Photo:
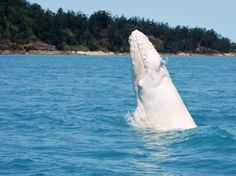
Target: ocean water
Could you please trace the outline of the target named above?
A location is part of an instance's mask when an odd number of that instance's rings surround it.
[[[159,132],[139,129],[129,124],[125,118],[128,112],[132,113],[136,107],[132,84],[130,60],[128,56],[52,56],[17,55],[0,55],[0,175],[37,176],[52,175],[63,176],[67,175],[96,176],[100,175],[117,176],[198,175],[236,175],[236,57],[165,57],[168,61],[167,66],[172,78],[184,101],[197,124],[199,128],[183,131]]]

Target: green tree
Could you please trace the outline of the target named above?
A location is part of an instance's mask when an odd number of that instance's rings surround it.
[[[171,27],[166,23],[161,23],[151,20],[137,17],[127,18],[124,16],[116,16],[114,17],[109,13],[105,11],[100,11],[96,12],[89,17],[81,12],[68,11],[66,12],[61,8],[55,13],[49,10],[45,10],[39,5],[35,3],[31,4],[25,0],[0,0],[0,48],[7,44],[11,45],[16,43],[20,46],[23,44],[28,44],[34,42],[42,42],[56,46],[59,50],[70,49],[98,50],[120,52],[128,52],[129,48],[128,37],[133,30],[138,29],[147,34],[157,49],[162,52],[171,52],[175,53],[180,52],[236,52],[236,44],[231,42],[228,38],[223,37],[213,30],[208,30],[204,28],[191,28],[184,26]]]

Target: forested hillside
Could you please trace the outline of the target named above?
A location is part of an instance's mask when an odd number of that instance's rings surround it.
[[[182,26],[171,27],[166,23],[162,23],[137,17],[130,18],[113,16],[105,11],[100,11],[96,12],[89,17],[81,12],[74,12],[72,11],[64,12],[61,8],[55,13],[49,10],[44,10],[39,4],[31,4],[24,0],[0,0],[0,50],[8,49],[13,50],[52,50],[56,49],[61,50],[89,50],[94,51],[99,50],[103,51],[126,52],[129,50],[128,37],[133,29],[138,29],[147,34],[159,52],[175,53],[180,52],[203,53],[234,52],[236,51],[236,44],[231,42],[229,39],[218,34],[213,30],[208,30],[204,28],[190,28]]]

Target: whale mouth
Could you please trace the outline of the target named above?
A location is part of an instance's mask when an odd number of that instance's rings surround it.
[[[143,78],[146,71],[147,65],[145,63],[145,53],[141,51],[143,51],[143,46],[141,37],[143,36],[141,32],[137,30],[134,30],[129,37],[130,51],[131,58],[133,67],[134,74],[136,77],[136,79],[140,80],[142,76]]]
[[[145,75],[145,74],[151,70],[157,70],[161,66],[163,62],[160,56],[152,44],[149,40],[148,37],[141,32],[137,30],[134,30],[129,37],[130,51],[131,58],[133,67],[133,70],[135,82],[137,82],[142,79]]]

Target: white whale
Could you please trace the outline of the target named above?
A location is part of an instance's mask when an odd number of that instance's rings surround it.
[[[137,102],[137,106],[132,118],[133,122],[141,127],[153,129],[163,131],[195,128],[196,125],[181,98],[170,77],[166,67],[163,61],[158,53],[152,44],[144,34],[137,30],[132,32],[129,38],[131,59],[132,60],[133,74],[133,79],[134,89],[136,97]]]

